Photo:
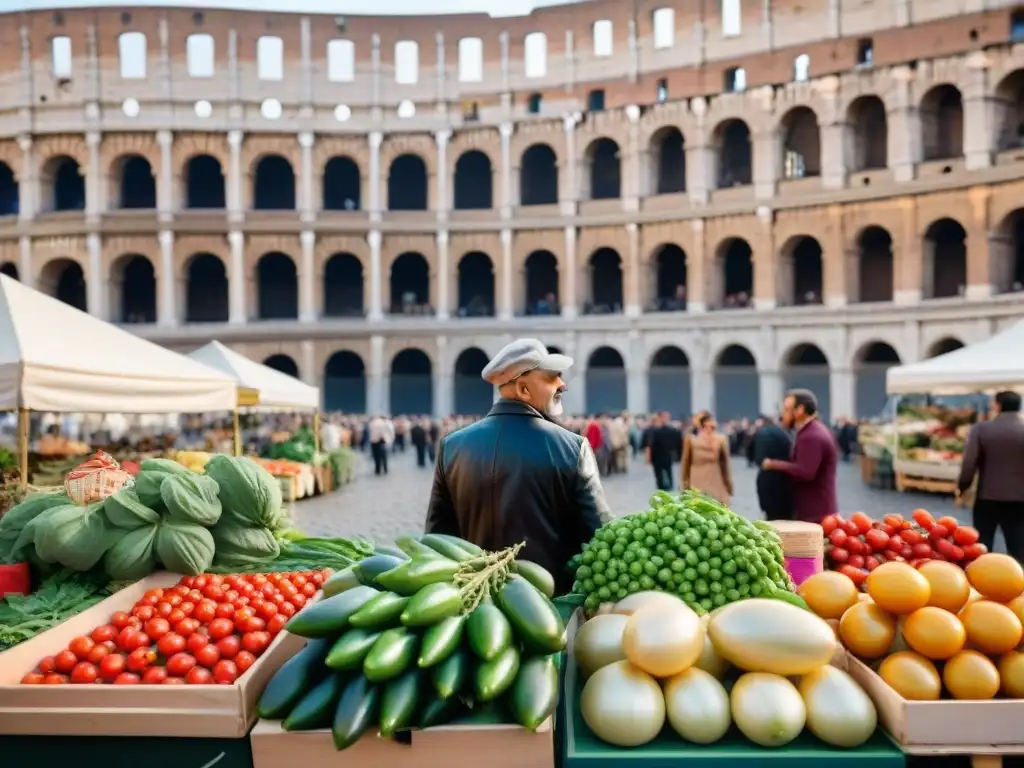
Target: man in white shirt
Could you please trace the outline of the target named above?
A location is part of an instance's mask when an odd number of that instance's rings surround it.
[[[390,420],[381,414],[372,419],[369,425],[369,440],[371,447],[371,452],[374,461],[375,475],[388,475],[388,464],[387,459],[388,447],[394,442],[395,434],[394,426]]]
[[[321,446],[322,450],[326,452],[332,452],[338,450],[341,446],[341,427],[329,419],[322,422],[320,430]]]

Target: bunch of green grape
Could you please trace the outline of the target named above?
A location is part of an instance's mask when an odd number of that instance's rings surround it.
[[[617,519],[601,527],[569,566],[575,569],[574,593],[585,596],[584,606],[589,611],[595,611],[601,603],[616,601],[636,592],[654,590],[673,593],[702,615],[720,606],[750,597],[775,597],[780,592],[792,593],[792,583],[784,567],[783,550],[776,530],[763,522],[746,520],[715,500],[690,490],[676,496],[660,491],[651,496],[649,511]]]

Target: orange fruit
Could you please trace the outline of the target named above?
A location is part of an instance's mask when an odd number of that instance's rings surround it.
[[[840,619],[844,612],[858,601],[860,591],[848,576],[834,571],[824,571],[813,575],[800,585],[798,592],[815,614],[824,619]]]
[[[916,570],[925,577],[930,586],[930,595],[928,604],[954,613],[958,612],[967,602],[971,591],[970,584],[962,568],[952,563],[933,560],[924,563]]]
[[[973,648],[990,655],[999,655],[1015,649],[1021,641],[1024,630],[1020,620],[1014,612],[1006,606],[989,600],[980,600],[968,604],[959,615],[966,632],[968,644]]]
[[[974,700],[993,699],[1000,689],[1000,680],[999,673],[994,663],[983,654],[973,650],[962,650],[945,663],[942,676],[944,685],[954,699]]]
[[[1001,684],[1001,692],[1005,697],[1017,699],[1024,698],[1024,654],[1016,651],[1010,651],[999,658],[997,665]]]
[[[1008,602],[1024,593],[1024,568],[1013,558],[1005,554],[993,553],[986,553],[975,560],[967,567],[966,574],[971,585],[986,598],[999,602]]]
[[[886,654],[896,637],[897,625],[896,619],[872,602],[859,602],[846,611],[840,621],[839,633],[842,644],[856,656],[867,659],[878,658]]]
[[[877,672],[899,695],[908,700],[929,701],[938,700],[941,694],[942,682],[937,669],[932,661],[912,651],[901,651],[890,656],[881,662]]]
[[[928,580],[916,569],[905,563],[893,561],[882,564],[869,574],[866,583],[868,593],[876,604],[885,611],[898,615],[909,614],[928,604],[931,590]]]
[[[909,615],[902,626],[902,634],[911,649],[930,659],[943,660],[950,658],[962,649],[966,643],[967,635],[965,628],[956,615],[935,606],[926,606]]]
[[[1007,607],[1010,608],[1021,621],[1024,627],[1024,594],[1006,603]]]

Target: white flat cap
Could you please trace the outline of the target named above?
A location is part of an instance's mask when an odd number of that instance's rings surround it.
[[[499,387],[530,371],[543,370],[561,373],[569,369],[574,364],[572,358],[562,354],[550,353],[545,345],[537,339],[524,338],[513,341],[504,347],[483,369],[481,375],[484,380]]]

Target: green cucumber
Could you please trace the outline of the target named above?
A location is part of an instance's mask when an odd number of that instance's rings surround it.
[[[290,633],[307,638],[321,638],[335,636],[345,631],[348,627],[348,618],[380,592],[371,587],[361,585],[336,595],[308,605],[292,617],[285,627]]]
[[[419,538],[419,542],[429,547],[442,556],[460,562],[472,559],[475,555],[463,547],[458,545],[443,537],[433,534],[425,534]]]
[[[559,691],[558,672],[554,658],[550,656],[533,656],[522,661],[508,698],[511,710],[516,721],[525,728],[534,731],[553,714],[557,706]]]
[[[420,714],[419,727],[424,729],[444,725],[449,723],[462,713],[464,706],[460,698],[455,695],[448,698],[434,697],[427,701]]]
[[[351,566],[354,573],[361,584],[375,587],[379,586],[376,579],[380,574],[390,570],[403,563],[405,559],[386,554],[376,554]]]
[[[282,665],[266,685],[257,705],[257,715],[263,719],[279,720],[287,716],[302,697],[320,678],[326,670],[324,660],[331,647],[331,640],[311,640],[294,656]]]
[[[552,603],[526,579],[518,576],[509,579],[498,591],[495,598],[497,604],[511,624],[515,634],[523,644],[526,650],[533,653],[548,654],[564,650],[566,645],[566,632],[565,625]]]
[[[553,599],[555,592],[555,580],[551,573],[544,567],[530,561],[522,560],[515,560],[512,564],[512,570],[528,581],[539,591],[549,599]]]
[[[406,627],[418,628],[431,626],[445,619],[458,614],[462,607],[462,592],[451,583],[440,582],[427,585],[421,589],[412,597],[400,616],[401,622]]]
[[[428,668],[441,662],[453,653],[462,641],[467,618],[463,613],[449,617],[430,627],[424,632],[419,652],[418,663],[419,668]]]
[[[331,722],[331,716],[338,701],[344,686],[344,676],[337,674],[331,674],[306,693],[282,723],[283,729],[287,731],[304,731],[327,727]]]
[[[475,672],[474,681],[475,700],[482,702],[492,701],[500,696],[512,686],[518,672],[520,664],[520,655],[517,648],[510,646],[492,660],[479,664]]]
[[[409,559],[409,555],[397,547],[382,545],[377,545],[374,550],[374,555],[389,555],[404,561]]]
[[[436,533],[430,533],[428,535],[445,540],[453,544],[475,556],[484,554],[484,550],[477,545],[462,538],[448,534]]]
[[[403,626],[384,631],[373,645],[363,662],[363,674],[372,683],[382,682],[396,678],[412,665],[415,658],[419,642],[419,638]]]
[[[411,599],[392,592],[384,592],[372,598],[372,599],[350,617],[349,624],[353,627],[381,630],[396,626],[402,613]]]
[[[355,744],[375,721],[379,706],[379,687],[370,683],[363,675],[356,675],[345,687],[337,704],[332,725],[332,736],[336,749],[340,751]]]
[[[421,672],[417,669],[411,669],[399,677],[384,684],[380,699],[379,735],[388,738],[398,731],[412,727],[419,702],[422,685]]]
[[[335,596],[360,585],[361,583],[356,574],[353,566],[348,566],[329,577],[322,587],[323,597],[326,598]]]
[[[407,554],[411,558],[423,558],[440,557],[439,553],[419,541],[417,537],[408,535],[399,537],[395,540],[394,545],[399,549]]]
[[[361,628],[352,628],[347,631],[334,643],[326,657],[324,664],[329,668],[337,670],[353,670],[360,669],[367,654],[380,636],[379,632]]]
[[[431,683],[438,696],[442,699],[447,699],[455,696],[463,690],[471,672],[471,660],[469,655],[463,648],[458,648],[443,661],[429,669]]]
[[[436,554],[430,558],[415,557],[377,576],[377,583],[385,589],[403,595],[410,596],[429,584],[450,581],[458,568],[458,563]]]
[[[468,644],[471,650],[481,659],[485,661],[490,661],[512,644],[513,636],[512,625],[501,609],[488,600],[480,604],[469,616],[466,629]]]

